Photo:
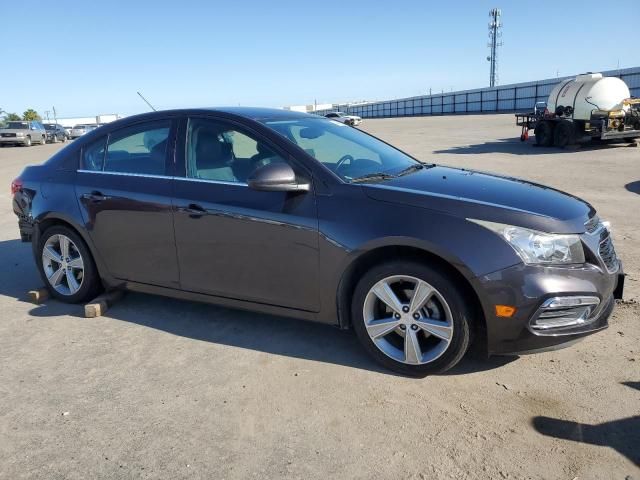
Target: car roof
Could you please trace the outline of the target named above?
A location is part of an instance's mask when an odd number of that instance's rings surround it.
[[[222,113],[246,118],[257,121],[278,120],[291,120],[307,118],[322,118],[318,116],[305,113],[282,109],[257,107],[208,107],[206,108],[192,108],[165,110],[160,110],[126,117],[118,120],[111,124],[120,124],[127,123],[133,120],[138,121],[147,119],[151,120],[166,115],[189,115],[207,113]]]

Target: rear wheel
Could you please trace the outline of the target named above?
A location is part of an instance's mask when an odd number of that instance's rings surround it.
[[[40,145],[45,145],[46,143],[46,136],[42,136],[40,141]]]
[[[575,144],[575,129],[573,123],[569,121],[561,121],[556,125],[554,133],[554,146],[555,146],[560,148]]]
[[[57,134],[54,134],[53,136],[52,143],[58,143],[59,140]]]
[[[62,226],[55,226],[46,230],[39,239],[38,249],[39,255],[37,261],[41,276],[52,296],[67,303],[77,303],[91,299],[97,294],[101,287],[97,271],[88,247],[79,235],[68,227]]]
[[[553,139],[553,126],[550,121],[541,120],[536,126],[534,130],[535,139],[537,145],[547,147],[552,145]]]
[[[354,330],[365,349],[382,365],[401,374],[419,377],[448,370],[458,363],[464,355],[470,343],[470,325],[471,311],[459,289],[447,274],[439,269],[408,260],[382,264],[368,271],[359,282],[355,291],[352,304],[352,318]]]

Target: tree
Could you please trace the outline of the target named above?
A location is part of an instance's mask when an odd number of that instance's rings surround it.
[[[5,121],[19,121],[23,119],[17,114],[15,113],[8,113],[5,118]]]
[[[24,112],[23,116],[23,120],[28,121],[39,121],[42,119],[41,118],[37,112],[38,111],[36,111],[32,109],[29,109]]]

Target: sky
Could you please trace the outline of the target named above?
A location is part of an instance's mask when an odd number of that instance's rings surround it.
[[[412,0],[324,0],[320,1],[288,0],[127,0],[73,2],[60,9],[52,1],[28,0],[30,11],[43,11],[42,15],[4,17],[0,27],[0,109],[21,113],[32,107],[42,114],[54,106],[61,117],[117,113],[126,115],[149,110],[135,92],[141,91],[156,108],[225,105],[279,106],[366,100],[382,100],[438,92],[482,87],[489,85],[488,12],[493,6],[503,9],[503,45],[499,50],[499,84],[505,84],[593,71],[640,66],[639,42],[630,40],[640,20],[640,0],[592,1],[498,1],[466,0],[444,1]]]

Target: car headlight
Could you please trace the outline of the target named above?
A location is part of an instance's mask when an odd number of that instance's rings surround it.
[[[580,237],[574,234],[557,234],[547,233],[521,227],[473,219],[469,220],[494,232],[506,241],[516,252],[525,264],[561,265],[585,263],[584,251]]]
[[[22,132],[17,132],[16,135],[18,137],[23,137],[26,135]]]

